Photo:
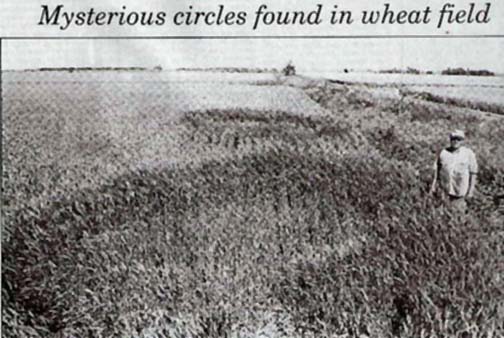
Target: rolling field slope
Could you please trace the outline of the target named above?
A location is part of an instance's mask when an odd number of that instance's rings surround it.
[[[504,334],[504,214],[502,210],[504,187],[504,116],[432,99],[385,86],[332,83],[322,80],[239,75],[237,82],[228,74],[219,80],[215,75],[190,75],[190,81],[153,73],[134,74],[107,72],[89,75],[60,73],[7,73],[3,73],[4,174],[2,248],[2,330],[7,337],[323,337],[460,337],[497,337]],[[481,164],[479,190],[467,219],[454,218],[435,198],[427,195],[435,153],[446,143],[446,134],[453,128],[464,128]]]

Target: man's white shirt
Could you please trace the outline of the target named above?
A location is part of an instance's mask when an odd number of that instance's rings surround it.
[[[436,163],[436,165],[439,170],[439,181],[442,188],[448,195],[459,197],[464,197],[468,193],[471,174],[477,174],[478,168],[476,157],[474,153],[471,149],[462,146],[456,150],[450,151],[447,149],[443,149],[440,154]]]

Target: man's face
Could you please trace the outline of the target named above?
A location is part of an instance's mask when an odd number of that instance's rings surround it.
[[[451,148],[456,149],[460,148],[463,144],[464,141],[463,138],[455,136],[450,138],[450,142]]]

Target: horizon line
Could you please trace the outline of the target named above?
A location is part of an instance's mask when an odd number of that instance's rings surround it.
[[[153,72],[174,71],[185,72],[183,71],[216,72],[230,70],[237,70],[242,69],[251,70],[250,73],[274,73],[274,71],[281,72],[281,70],[274,67],[246,66],[219,66],[211,67],[185,66],[173,68],[165,68],[161,65],[153,66],[77,66],[25,68],[17,68],[1,69],[2,72],[77,72],[106,71],[110,72],[117,71],[146,71]],[[503,76],[504,72],[499,72],[488,69],[480,69],[455,66],[451,67],[447,67],[442,70],[420,69],[415,67],[397,68],[398,67],[374,69],[369,68],[365,69],[359,69],[348,67],[325,69],[298,70],[300,74],[305,73],[319,73],[330,72],[353,73],[373,73],[385,75],[432,75],[455,76],[471,76],[492,77]],[[454,74],[442,74],[443,71],[450,70],[457,70],[459,69],[470,71],[488,71],[494,74],[488,75]],[[407,69],[413,69],[419,71],[419,73],[408,73]],[[232,74],[241,72],[228,72]],[[252,70],[263,70],[259,72]]]

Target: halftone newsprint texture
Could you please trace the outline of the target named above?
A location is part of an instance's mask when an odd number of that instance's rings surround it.
[[[6,0],[0,7],[2,162],[2,337],[379,337],[504,337],[504,5],[496,1],[458,1],[451,7],[437,0],[405,5],[404,1],[336,3],[259,2],[217,1],[169,4],[159,0],[144,4],[130,0],[122,2],[67,1],[62,8],[56,1],[24,3]],[[444,21],[432,24],[330,25],[275,25],[267,18],[298,9],[312,13],[337,7],[359,13],[366,9],[395,11],[390,20],[398,20],[402,9],[407,20],[431,11],[433,22],[445,7]],[[463,197],[464,209],[454,207],[456,200],[432,184],[442,148],[456,155],[453,143],[472,149],[477,159],[476,192]],[[133,26],[134,12],[145,12],[166,20],[165,26]],[[89,8],[110,18],[111,25],[93,25]],[[195,11],[206,24],[193,23]],[[216,24],[232,11],[228,24]]]

